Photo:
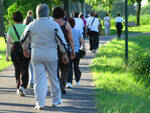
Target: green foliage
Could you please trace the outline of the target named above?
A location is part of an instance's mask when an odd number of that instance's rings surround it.
[[[135,74],[148,75],[150,74],[150,50],[143,50],[136,52],[134,56],[132,56],[130,61],[129,64],[129,70],[135,73]]]
[[[125,65],[124,60],[124,54],[125,48],[124,39],[120,40],[115,39],[100,48],[99,49],[97,54],[93,61],[92,65],[90,66],[93,74],[96,87],[96,94],[95,92],[96,97],[97,107],[98,113],[149,113],[150,111],[149,107],[150,105],[150,82],[146,82],[150,80],[150,78],[144,79],[144,76],[137,74],[132,73],[129,66]],[[134,60],[137,55],[141,56],[148,58],[149,59],[148,63],[150,61],[149,57],[150,51],[150,40],[149,35],[145,35],[147,36],[142,36],[130,37],[129,40],[129,63],[132,62],[136,63],[138,59]],[[141,55],[137,54],[135,57],[135,50],[138,53],[145,49],[148,50],[143,54],[145,55]]]
[[[9,26],[13,25],[13,23],[12,16],[13,12],[17,11],[18,5],[17,7],[17,3],[14,3],[14,4],[10,6],[7,10],[8,11],[8,15],[5,15],[6,20],[5,23],[5,27],[7,30]]]
[[[36,18],[35,12],[36,8],[37,5],[41,3],[45,3],[49,6],[50,10],[50,16],[52,13],[53,6],[54,7],[58,6],[62,4],[62,1],[56,0],[48,0],[50,1],[45,0],[41,1],[42,0],[8,0],[8,2],[5,2],[5,6],[4,4],[5,10],[5,26],[7,31],[8,27],[12,25],[13,24],[12,17],[12,13],[16,11],[20,11],[23,15],[25,19],[28,10],[32,10],[34,13],[34,18]]]
[[[25,4],[24,6],[22,5],[18,5],[18,3],[16,2],[10,6],[7,10],[8,14],[4,16],[6,17],[4,18],[6,19],[5,24],[6,30],[11,26],[14,24],[12,18],[12,14],[16,11],[20,11],[23,15],[25,17],[28,10],[31,9],[32,11],[32,4],[28,5],[30,4]],[[27,7],[29,8],[26,8]]]
[[[123,18],[125,15],[125,3],[124,2],[121,2],[113,4],[111,12],[111,16],[114,17],[116,17],[118,12],[120,13]],[[136,15],[136,10],[133,4],[129,4],[131,5],[128,5],[128,15]]]
[[[141,15],[148,14],[150,15],[150,5],[146,5],[142,7],[141,11]]]

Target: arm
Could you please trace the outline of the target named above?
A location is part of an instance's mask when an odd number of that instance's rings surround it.
[[[67,21],[66,28],[68,32],[68,37],[69,41],[72,51],[72,58],[75,58],[75,56],[74,43],[72,33],[72,29],[69,23]]]
[[[85,51],[85,42],[82,37],[80,37],[80,41],[83,48]]]
[[[12,40],[12,37],[9,35],[7,35],[7,39],[6,48],[6,61],[9,61],[9,53]]]

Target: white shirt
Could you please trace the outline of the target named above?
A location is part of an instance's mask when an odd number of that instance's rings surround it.
[[[74,18],[75,22],[75,27],[74,28],[78,30],[82,33],[85,32],[83,30],[84,24],[83,20],[80,18]]]
[[[72,32],[74,43],[75,52],[79,52],[80,47],[81,43],[80,45],[81,41],[80,43],[80,38],[84,38],[83,37],[82,33],[78,30],[74,28],[72,28]]]
[[[105,17],[104,18],[104,25],[106,26],[110,24],[110,18],[111,17],[107,16]]]
[[[117,22],[115,23],[123,23],[123,18],[119,16],[118,16],[115,21]]]
[[[99,20],[96,18],[95,19],[92,25],[91,24],[94,18],[95,17],[90,17],[87,19],[87,23],[88,29],[89,27],[91,31],[94,31],[99,32],[98,27],[100,24]]]

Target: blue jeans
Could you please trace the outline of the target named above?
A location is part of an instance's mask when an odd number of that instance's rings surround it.
[[[31,62],[30,60],[29,67],[29,85],[34,85],[34,80],[33,67]]]

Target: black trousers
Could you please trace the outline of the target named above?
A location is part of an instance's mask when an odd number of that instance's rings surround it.
[[[76,55],[75,59],[72,60],[72,62],[73,68],[71,71],[72,71],[69,75],[68,77],[68,81],[66,82],[72,83],[73,77],[73,70],[74,69],[75,78],[76,82],[80,82],[79,81],[81,77],[81,72],[79,68],[79,64],[80,60],[78,53],[76,53]]]
[[[117,23],[116,25],[118,38],[120,38],[122,33],[122,27],[123,29],[122,23]]]
[[[118,38],[120,38],[122,33],[122,29],[118,28],[117,27],[117,32]]]
[[[99,37],[98,32],[92,31],[90,31],[89,38],[90,48],[91,52],[94,48],[94,50],[98,49],[99,41]]]
[[[62,63],[62,58],[59,54],[58,57],[59,55],[58,66],[58,77],[60,81],[60,84],[61,90],[65,89],[66,84],[69,74],[69,72],[70,74],[72,69],[71,58],[71,53],[68,53],[67,55],[69,59],[69,63],[65,64]]]
[[[11,59],[13,63],[15,70],[15,75],[17,87],[18,89],[20,86],[24,86],[22,87],[27,88],[28,82],[28,77],[29,79],[28,74],[28,72],[29,58],[25,58],[23,54],[23,50],[21,49],[20,48],[19,44],[13,44],[11,48]]]

